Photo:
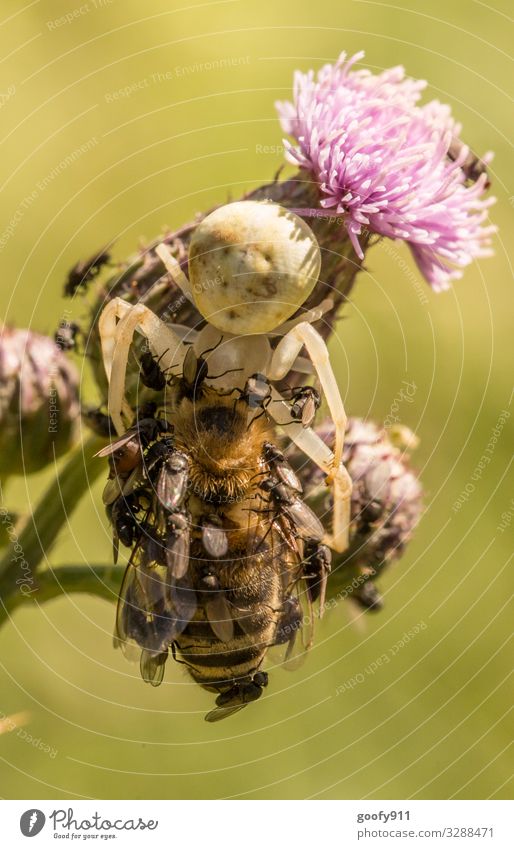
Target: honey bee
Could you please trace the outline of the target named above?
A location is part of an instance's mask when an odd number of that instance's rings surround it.
[[[216,707],[206,717],[210,722],[225,718],[259,698],[269,681],[262,665],[271,646],[285,646],[286,660],[292,662],[297,646],[309,648],[313,627],[308,628],[301,643],[297,638],[305,619],[312,625],[312,603],[323,600],[330,566],[330,549],[343,553],[349,546],[352,480],[343,463],[346,412],[324,339],[314,326],[334,305],[330,297],[310,309],[304,308],[319,276],[322,252],[312,231],[296,214],[270,202],[241,201],[217,209],[198,224],[189,245],[188,277],[165,243],[154,250],[173,281],[204,319],[201,329],[165,323],[144,303],[131,304],[118,297],[108,302],[98,319],[103,361],[109,386],[107,407],[119,437],[103,454],[110,457],[111,475],[104,497],[114,526],[115,548],[126,541],[133,546],[117,606],[116,643],[124,649],[136,644],[143,679],[158,686],[170,651],[200,685],[216,694]],[[326,477],[332,496],[330,532],[303,501],[301,483],[274,441],[277,426]],[[127,365],[136,333],[145,339],[148,347],[140,364],[141,381],[150,389],[162,393],[163,418],[140,414],[133,428]],[[299,368],[317,380],[334,425],[333,449],[311,428],[322,396],[312,388],[291,389],[289,399],[282,394],[285,379]]]
[[[132,548],[118,603],[115,643],[129,653],[134,642],[140,651],[140,668],[143,679],[154,686],[160,685],[170,650],[197,683],[217,695],[215,708],[205,717],[210,723],[229,716],[260,697],[269,680],[262,668],[269,647],[286,643],[289,658],[303,621],[302,590],[308,605],[319,596],[329,570],[330,552],[322,545],[323,525],[301,499],[301,484],[281,451],[268,440],[269,424],[256,405],[249,406],[244,391],[235,400],[204,385],[208,372],[200,357],[195,364],[192,353],[181,377],[171,382],[173,432],[154,419],[151,426],[145,418],[101,454],[110,455],[123,474],[138,472],[130,486],[112,503],[111,518],[115,539]],[[262,387],[262,404],[267,403],[267,394]]]

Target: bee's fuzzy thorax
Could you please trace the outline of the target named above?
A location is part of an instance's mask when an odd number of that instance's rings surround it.
[[[173,417],[176,446],[190,457],[189,479],[192,491],[205,501],[220,502],[239,500],[244,498],[252,479],[261,469],[261,456],[263,443],[269,436],[269,425],[264,417],[249,419],[247,405],[228,397],[208,396],[194,402],[186,398],[181,401]]]

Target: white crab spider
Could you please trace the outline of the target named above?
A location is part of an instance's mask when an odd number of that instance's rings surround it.
[[[124,394],[128,356],[135,330],[143,335],[163,370],[180,375],[188,347],[183,340],[188,337],[198,357],[213,348],[208,356],[209,374],[221,376],[206,381],[209,386],[224,391],[234,386],[233,370],[237,370],[239,386],[252,374],[261,373],[270,381],[273,401],[266,410],[278,425],[287,425],[286,434],[314,462],[323,470],[333,488],[333,529],[326,543],[339,552],[348,548],[352,481],[342,462],[343,449],[347,418],[324,340],[311,324],[332,306],[330,299],[296,319],[288,320],[306,300],[318,280],[321,262],[320,248],[314,235],[305,222],[284,208],[269,202],[241,201],[221,207],[205,218],[194,231],[189,250],[189,280],[164,243],[155,249],[172,278],[208,322],[201,332],[166,324],[143,304],[131,305],[119,298],[112,299],[103,310],[99,324],[104,364],[109,383],[108,404],[109,413],[119,434],[123,434],[133,415]],[[304,345],[320,382],[335,428],[334,451],[330,450],[312,429],[291,421],[290,407],[274,384],[284,378],[293,368],[305,371],[305,361],[298,355]],[[283,336],[273,350],[269,337]]]

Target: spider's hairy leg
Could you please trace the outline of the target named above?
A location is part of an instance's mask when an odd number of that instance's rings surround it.
[[[191,286],[189,280],[181,268],[179,263],[172,255],[168,247],[165,243],[161,243],[156,247],[155,251],[176,284],[182,291],[184,295],[189,301],[193,301]]]
[[[326,344],[320,335],[312,326],[305,322],[301,322],[289,331],[281,340],[274,351],[270,367],[268,371],[268,379],[275,381],[284,378],[291,369],[301,349],[305,345],[319,379],[335,428],[334,461],[334,467],[338,469],[342,461],[345,434],[347,425],[347,419],[343,403],[336,379],[332,369]]]
[[[274,403],[267,406],[267,413],[280,425],[287,425],[287,435],[318,467],[324,471],[333,490],[332,534],[325,537],[324,543],[339,553],[348,549],[351,503],[352,481],[343,463],[336,467],[334,454],[315,432],[312,428],[305,428],[299,423],[291,421],[290,406],[276,388],[272,387],[271,392]]]
[[[122,418],[122,412],[131,417],[130,408],[125,399],[124,389],[129,350],[136,330],[146,337],[153,352],[159,360],[164,371],[174,366],[180,367],[187,349],[178,335],[150,310],[142,304],[131,306],[118,297],[105,307],[100,320],[100,331],[104,364],[109,383],[108,405],[109,413],[119,434],[125,433],[126,428]]]
[[[303,322],[311,324],[321,319],[326,313],[331,311],[334,306],[334,302],[332,298],[326,298],[316,307],[305,312],[296,318],[286,322],[278,327],[273,333],[281,335],[285,335],[296,326]]]

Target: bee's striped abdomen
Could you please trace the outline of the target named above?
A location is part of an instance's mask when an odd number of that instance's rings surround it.
[[[268,647],[274,643],[279,612],[281,607],[281,588],[280,577],[263,554],[254,554],[241,559],[225,560],[222,564],[213,563],[232,618],[233,636],[225,642],[215,635],[203,604],[199,604],[196,615],[176,641],[182,658],[187,663],[192,677],[203,686],[222,690],[238,679],[253,675],[261,665]],[[205,570],[207,562],[203,559],[200,568]]]

